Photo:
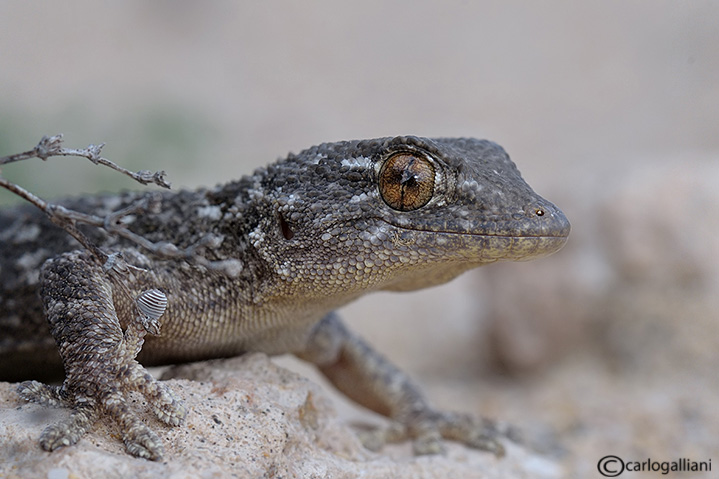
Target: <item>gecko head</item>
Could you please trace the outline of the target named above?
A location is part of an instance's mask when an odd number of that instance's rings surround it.
[[[566,242],[570,229],[569,221],[558,208],[535,193],[522,178],[517,168],[503,149],[490,141],[467,138],[448,138],[432,139],[404,136],[392,138],[322,144],[276,164],[277,172],[267,171],[264,189],[269,194],[275,214],[275,245],[282,244],[282,252],[271,259],[288,279],[315,276],[327,292],[339,288],[363,291],[371,289],[411,290],[442,283],[471,268],[498,261],[522,261],[549,255],[559,250]]]

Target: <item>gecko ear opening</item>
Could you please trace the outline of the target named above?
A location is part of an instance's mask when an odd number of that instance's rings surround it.
[[[278,213],[278,218],[281,231],[283,236],[286,240],[290,240],[294,237],[294,233],[284,218],[280,211]]]

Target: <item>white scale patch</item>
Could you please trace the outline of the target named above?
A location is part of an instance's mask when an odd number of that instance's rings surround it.
[[[357,203],[369,200],[370,196],[363,192],[359,195],[354,195],[350,198],[349,202],[352,203]]]
[[[344,166],[350,167],[352,169],[366,169],[372,166],[372,162],[370,158],[366,157],[357,157],[353,158],[343,159],[341,163],[343,167]]]
[[[197,212],[198,216],[202,218],[208,218],[214,221],[220,220],[222,216],[222,212],[220,206],[201,206],[203,207],[198,207]]]
[[[262,188],[258,187],[256,188],[252,188],[248,189],[248,194],[251,200],[254,201],[259,201],[263,199],[264,197],[264,191]]]
[[[316,156],[309,160],[309,163],[315,165],[319,164],[319,163],[322,159],[326,159],[328,157],[324,154],[317,154]]]
[[[460,189],[465,192],[469,190],[477,191],[481,191],[483,187],[475,180],[468,180],[464,182],[460,185]]]
[[[122,200],[119,196],[109,196],[104,198],[103,197],[103,202],[102,206],[105,210],[109,212],[111,211],[115,211],[120,208]]]
[[[283,263],[279,265],[276,269],[276,273],[281,276],[287,278],[291,277],[291,263],[287,262],[283,262]]]
[[[254,247],[259,249],[265,239],[265,236],[260,227],[257,227],[256,229],[248,233],[248,238]]]

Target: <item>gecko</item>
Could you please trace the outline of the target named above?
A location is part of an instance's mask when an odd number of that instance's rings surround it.
[[[152,460],[163,458],[163,441],[127,406],[130,391],[139,391],[162,423],[181,426],[188,412],[164,382],[154,379],[143,366],[174,364],[260,352],[272,355],[290,353],[315,365],[338,390],[356,402],[391,419],[402,439],[411,440],[417,454],[441,452],[445,439],[501,454],[500,432],[489,421],[435,409],[410,377],[343,324],[336,309],[373,291],[412,291],[442,284],[471,269],[500,261],[522,261],[549,255],[565,246],[571,225],[560,209],[531,190],[504,149],[491,141],[468,138],[427,138],[399,136],[320,144],[265,166],[238,180],[192,191],[142,191],[80,196],[63,200],[63,207],[104,217],[151,197],[154,207],[121,215],[117,221],[136,237],[182,251],[200,244],[198,261],[164,255],[107,228],[78,225],[77,230],[97,248],[89,250],[30,204],[0,209],[0,380],[22,382],[17,389],[22,398],[48,406],[64,406],[72,410],[68,418],[43,430],[39,443],[47,452],[76,443],[99,420],[116,422],[129,454]]]

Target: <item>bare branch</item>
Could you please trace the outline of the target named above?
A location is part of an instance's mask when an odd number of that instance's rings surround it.
[[[50,204],[21,187],[10,182],[0,176],[0,186],[5,188],[23,198],[47,214],[51,221],[62,228],[99,259],[104,262],[107,257],[99,248],[88,240],[76,227],[75,222],[65,215],[56,212],[61,210],[70,211],[60,206]]]
[[[158,211],[160,204],[160,198],[158,194],[147,195],[123,209],[101,216],[83,213],[47,202],[14,183],[8,181],[0,176],[0,186],[14,193],[34,205],[46,214],[52,222],[65,230],[83,246],[94,254],[105,266],[106,270],[122,273],[134,268],[125,263],[119,253],[105,253],[76,228],[78,224],[90,225],[105,230],[109,235],[121,237],[160,257],[168,259],[180,259],[234,276],[238,275],[243,267],[242,262],[238,260],[211,261],[201,255],[201,251],[217,247],[220,239],[213,235],[209,234],[202,238],[198,243],[182,249],[169,242],[153,242],[131,231],[123,224],[122,219],[129,215]],[[67,149],[62,147],[62,134],[51,137],[43,137],[36,147],[29,151],[0,158],[0,165],[6,164],[32,158],[46,159],[53,156],[76,156],[86,158],[96,164],[102,164],[131,177],[143,184],[153,183],[167,188],[171,185],[164,180],[164,170],[153,174],[148,171],[131,172],[100,156],[103,145],[90,145],[84,149]]]
[[[165,178],[166,172],[160,171],[153,173],[146,170],[142,170],[135,172],[130,171],[99,155],[105,144],[96,145],[92,144],[83,149],[71,149],[63,147],[63,135],[59,134],[51,137],[43,136],[37,146],[31,150],[21,153],[4,157],[0,157],[0,165],[1,165],[33,158],[39,158],[44,161],[53,156],[69,156],[82,157],[86,158],[97,165],[99,164],[113,169],[127,176],[144,185],[151,184],[155,184],[161,187],[169,189],[171,185]]]

